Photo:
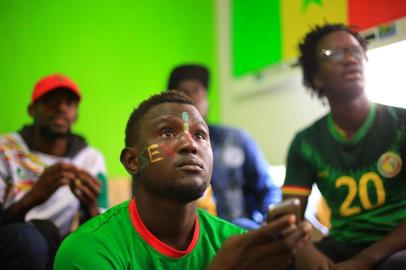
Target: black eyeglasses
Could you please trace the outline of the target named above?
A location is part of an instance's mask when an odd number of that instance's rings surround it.
[[[342,48],[322,49],[321,53],[321,57],[331,62],[336,62],[334,63],[342,62],[345,58],[347,53],[349,53],[352,57],[358,61],[362,60],[365,56],[364,51],[361,47],[355,46],[354,47]]]

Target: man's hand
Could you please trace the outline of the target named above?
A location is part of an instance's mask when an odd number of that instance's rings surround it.
[[[76,179],[71,182],[70,186],[73,193],[79,200],[87,213],[89,217],[93,217],[99,214],[98,203],[98,196],[101,190],[101,183],[91,175],[87,172],[83,170],[77,169],[76,175]]]
[[[334,269],[334,263],[327,257],[322,253],[316,249],[314,245],[309,241],[308,241],[301,251],[296,255],[295,260],[296,269],[301,270],[329,270]],[[359,268],[359,270],[363,268]]]
[[[210,270],[220,269],[224,270],[235,269],[247,269],[251,270],[256,269],[285,269],[291,261],[294,255],[304,244],[310,236],[311,227],[307,222],[292,229],[296,219],[293,215],[285,216],[267,224],[256,230],[250,231],[245,234],[232,237],[226,240],[208,268]]]
[[[333,269],[336,270],[347,270],[356,269],[369,270],[374,269],[375,262],[369,257],[361,251],[361,252],[357,254],[357,255],[346,261],[344,261],[335,265]]]
[[[76,173],[77,169],[74,165],[65,163],[58,163],[45,169],[43,173],[38,180],[33,186],[31,190],[27,195],[30,196],[34,206],[42,203],[48,199],[60,186],[66,185],[72,182],[76,177]]]

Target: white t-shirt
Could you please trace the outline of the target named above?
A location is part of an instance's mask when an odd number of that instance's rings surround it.
[[[28,192],[39,178],[45,168],[60,162],[69,163],[87,171],[96,178],[103,174],[105,178],[106,172],[104,158],[100,152],[94,148],[87,146],[73,157],[58,157],[49,155],[39,152],[31,152],[22,138],[18,133],[13,133],[0,137],[0,200],[6,208],[18,201]],[[73,194],[68,186],[62,186],[46,201],[34,207],[26,214],[25,219],[27,221],[34,219],[47,219],[52,221],[59,229],[61,235],[68,233],[75,214],[79,211],[80,202]]]

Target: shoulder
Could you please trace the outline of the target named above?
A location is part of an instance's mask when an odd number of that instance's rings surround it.
[[[304,128],[298,131],[295,135],[294,140],[296,141],[315,137],[319,135],[323,132],[327,130],[327,122],[328,114],[327,114],[312,123]]]
[[[105,212],[91,219],[79,227],[77,231],[72,234],[73,236],[77,233],[85,234],[87,233],[95,235],[109,231],[110,229],[114,229],[119,224],[123,225],[127,223],[131,226],[131,220],[129,214],[128,205],[129,207],[129,200],[119,204],[111,208]]]
[[[385,115],[385,112],[391,116],[392,117],[398,118],[402,120],[406,120],[406,109],[404,108],[397,107],[381,104],[376,104],[377,108],[377,112]]]
[[[100,150],[97,149],[97,148],[87,145],[89,146],[84,147],[78,154],[79,155],[83,155],[95,157],[102,158],[104,159],[104,157]]]
[[[24,142],[21,137],[20,137],[18,133],[6,133],[8,134],[4,134],[0,135],[0,146],[9,146],[17,144],[23,144]]]
[[[0,153],[2,153],[6,155],[15,153],[16,154],[23,152],[30,152],[27,145],[26,144],[21,136],[17,133],[11,133],[7,134],[4,134],[0,136]]]
[[[104,157],[100,151],[95,148],[90,146],[87,146],[84,148],[72,158],[73,162],[78,166],[82,167],[82,168],[87,170],[93,174],[96,174],[101,171],[105,172],[105,161]]]
[[[131,221],[128,208],[129,200],[110,209],[104,213],[93,218],[81,226],[64,240],[58,250],[55,261],[56,269],[76,269],[72,264],[79,265],[85,269],[100,269],[113,268],[109,263],[115,262],[122,252],[126,252],[123,248],[129,240],[132,229]],[[106,260],[106,256],[111,253],[118,253],[116,258],[111,258]]]

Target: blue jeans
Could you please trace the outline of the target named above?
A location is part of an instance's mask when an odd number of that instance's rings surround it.
[[[49,265],[48,246],[47,241],[44,237],[35,227],[35,226],[29,223],[14,223],[6,225],[0,227],[0,261],[1,269],[5,270],[12,269],[47,269]]]

